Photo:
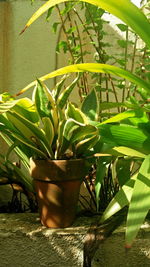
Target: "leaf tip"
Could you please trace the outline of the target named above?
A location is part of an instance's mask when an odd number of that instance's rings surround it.
[[[24,34],[24,31],[28,28],[27,24],[24,28],[19,34],[20,36],[23,32]]]

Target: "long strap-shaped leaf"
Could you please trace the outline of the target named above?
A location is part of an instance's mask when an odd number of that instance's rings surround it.
[[[132,195],[135,182],[137,175],[136,173],[131,179],[127,181],[124,185],[115,196],[111,201],[104,212],[100,220],[100,223],[102,223],[106,220],[108,219],[122,209],[130,203]]]
[[[120,1],[114,0],[81,0],[78,2],[86,2],[92,4],[101,8],[111,13],[123,21],[129,26],[144,40],[146,44],[150,47],[150,37],[149,33],[150,25],[147,19],[143,13],[129,0],[118,0]],[[37,19],[45,12],[51,7],[52,7],[60,3],[70,1],[68,0],[49,0],[36,11],[27,23],[25,27],[22,32],[27,28]],[[75,1],[73,2],[77,2],[79,1]]]
[[[137,85],[143,88],[147,91],[150,92],[150,87],[148,83],[137,76],[128,71],[121,68],[106,64],[92,63],[82,63],[84,64],[79,64],[67,66],[59,69],[43,76],[39,78],[40,81],[44,81],[57,76],[62,75],[69,73],[80,72],[86,72],[104,73],[108,73],[114,75],[119,76],[123,78],[127,79]],[[36,85],[36,80],[34,81],[28,85],[17,94],[18,95],[22,94],[30,88]]]
[[[126,247],[130,247],[140,228],[150,208],[150,155],[148,155],[145,159],[139,171],[139,173],[135,182],[135,183],[132,196],[131,201],[129,208],[127,220],[126,241]]]
[[[32,140],[33,144],[36,144],[37,142],[37,148],[39,145],[39,147],[43,152],[48,153],[53,157],[53,153],[51,149],[51,147],[47,140],[45,135],[44,134],[41,129],[40,129],[34,124],[20,115],[14,112],[9,112],[8,114],[8,118],[10,118],[14,126],[22,133],[22,137],[25,137],[30,143]]]

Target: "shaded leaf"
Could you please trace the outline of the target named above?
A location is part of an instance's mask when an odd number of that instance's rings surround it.
[[[81,109],[84,114],[90,119],[88,120],[97,120],[98,118],[98,114],[99,110],[98,101],[95,89],[93,89],[86,97],[83,102],[82,105]]]

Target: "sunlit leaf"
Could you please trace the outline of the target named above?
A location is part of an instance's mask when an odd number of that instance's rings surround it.
[[[67,118],[71,118],[81,123],[87,124],[88,122],[87,118],[81,110],[77,108],[72,104],[69,102],[67,106],[66,112],[65,110],[66,116]]]
[[[123,78],[127,79],[135,84],[141,86],[143,89],[144,87],[146,91],[150,92],[150,88],[148,83],[144,80],[128,71],[111,65],[96,63],[84,63],[82,64],[76,64],[64,67],[65,68],[61,68],[55,71],[45,75],[39,78],[40,81],[44,81],[57,76],[66,74],[70,73],[79,72],[86,72],[105,73],[110,73],[108,74],[119,76]],[[35,80],[20,91],[20,92],[16,94],[19,95],[26,91],[30,88],[36,85],[36,80]]]
[[[150,46],[149,25],[150,25],[147,18],[146,17],[130,0],[118,0],[120,1],[112,0],[106,0],[80,0],[79,2],[81,1],[89,3],[97,6],[111,13],[120,19],[133,29],[145,42],[148,46]],[[60,3],[70,1],[68,0],[49,0],[37,10],[29,20],[26,25],[22,32],[27,28],[40,16],[50,8]]]
[[[104,212],[100,220],[101,223],[108,219],[122,209],[129,204],[131,199],[135,182],[135,181],[137,174],[136,174],[129,180],[127,182],[118,192],[115,196],[111,201]]]
[[[145,159],[139,171],[139,173],[135,182],[135,183],[132,196],[131,201],[128,212],[127,220],[126,241],[126,247],[130,247],[140,228],[150,208],[150,155],[148,155]]]

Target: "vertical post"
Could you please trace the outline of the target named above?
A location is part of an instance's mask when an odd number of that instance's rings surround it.
[[[4,0],[0,0],[0,44],[0,93],[5,92],[3,91],[8,91],[10,87],[10,82],[11,62],[11,51],[10,46],[11,42],[10,38],[11,30],[11,21],[12,13],[11,2]]]
[[[2,93],[5,91],[9,91],[11,82],[11,51],[10,47],[11,43],[10,37],[11,29],[11,25],[12,9],[11,2],[4,0],[0,0],[0,93]],[[1,153],[5,154],[5,151],[7,151],[7,146],[5,142],[0,137],[0,149]]]

